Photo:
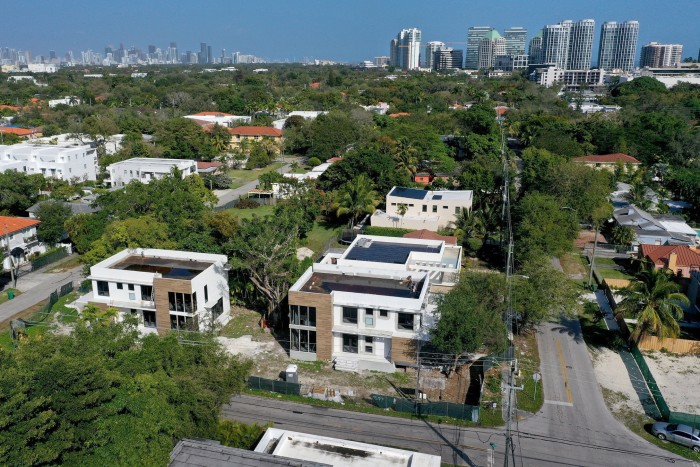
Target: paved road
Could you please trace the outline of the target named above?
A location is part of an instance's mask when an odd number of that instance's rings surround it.
[[[247,193],[258,185],[258,179],[247,183],[236,189],[220,190],[215,190],[214,193],[218,196],[219,200],[216,206],[219,207],[223,206],[232,201],[239,199],[243,195]],[[280,173],[288,173],[291,169],[291,164],[286,164],[276,170]]]
[[[0,306],[0,323],[13,318],[17,314],[49,297],[50,294],[67,282],[74,282],[82,280],[82,265],[68,271],[56,273],[40,272],[31,273],[25,276],[19,277],[18,284],[22,290],[25,290],[23,285],[29,283],[30,285],[28,289],[14,299],[7,301]],[[57,265],[52,263],[51,268]]]
[[[675,456],[647,442],[630,432],[612,416],[605,405],[577,320],[564,320],[560,323],[547,323],[540,328],[538,338],[546,403],[540,412],[514,425],[521,435],[515,437],[516,463],[528,466],[657,466],[670,464],[670,459],[679,465],[691,465],[690,461]],[[423,421],[373,415],[316,407],[264,398],[237,395],[223,410],[223,417],[248,422],[272,422],[278,427],[316,434],[415,450],[431,454],[441,455],[444,462],[457,465],[488,466],[489,443],[496,443],[495,465],[503,464],[504,429],[470,429],[435,424]]]

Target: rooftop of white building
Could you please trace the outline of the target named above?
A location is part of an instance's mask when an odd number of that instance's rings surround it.
[[[400,187],[394,186],[387,196],[401,197],[410,199],[430,201],[431,200],[444,200],[446,201],[451,200],[460,201],[458,200],[468,201],[472,199],[473,194],[472,190],[427,190],[411,188]]]
[[[107,167],[114,168],[126,165],[138,164],[141,167],[145,169],[149,168],[159,168],[176,166],[181,167],[187,167],[195,164],[195,160],[159,158],[133,158],[111,164]]]

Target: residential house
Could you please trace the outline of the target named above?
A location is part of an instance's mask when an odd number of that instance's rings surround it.
[[[462,209],[472,210],[473,192],[469,190],[449,190],[433,191],[400,187],[393,187],[386,197],[386,211],[377,210],[371,217],[371,225],[383,227],[393,227],[413,229],[427,229],[433,231],[445,230],[453,225]],[[402,216],[398,211],[405,207],[406,211]]]
[[[220,112],[199,112],[198,114],[183,116],[194,121],[201,126],[217,125],[217,124],[223,127],[232,127],[238,124],[250,124],[253,119],[249,116],[241,116]]]
[[[118,319],[122,320],[126,316],[134,316],[138,319],[140,332],[156,332],[163,335],[171,330],[205,330],[219,324],[225,324],[230,317],[230,307],[228,281],[228,258],[224,255],[210,254],[182,251],[137,248],[124,250],[91,267],[88,279],[92,282],[92,291],[79,298],[76,303],[81,308],[90,303],[102,308],[111,307],[118,309]]]
[[[170,453],[169,467],[199,467],[216,465],[220,467],[331,467],[333,465],[311,461],[304,461],[277,455],[267,452],[259,452],[223,445],[218,441],[198,438],[196,439],[183,439],[179,441]]]
[[[272,126],[278,130],[282,130],[288,118],[295,116],[301,117],[307,120],[314,120],[319,116],[329,113],[326,111],[292,111],[284,118],[276,120],[272,122]]]
[[[37,227],[41,222],[35,219],[19,217],[0,216],[0,246],[3,252],[3,269],[10,269],[12,265],[10,258],[10,253],[14,258],[14,264],[22,264],[29,260],[30,255],[40,254],[46,251],[46,246],[38,241],[37,234]]]
[[[222,173],[224,166],[223,162],[213,162],[196,161],[197,173],[202,174],[209,174],[216,175]]]
[[[229,128],[228,131],[231,136],[229,147],[232,149],[240,148],[244,141],[251,142],[259,142],[268,141],[275,143],[276,151],[277,152],[281,151],[283,140],[283,131],[272,127],[258,126],[240,126],[235,128]]]
[[[49,108],[54,108],[60,105],[72,106],[76,106],[81,104],[80,98],[73,96],[65,96],[64,98],[48,100],[48,104]]]
[[[433,176],[431,173],[427,172],[419,172],[415,174],[413,182],[418,183],[424,185],[429,185],[431,184],[433,180]]]
[[[632,246],[635,251],[640,244],[659,245],[685,245],[692,246],[697,243],[697,232],[687,225],[682,217],[674,215],[653,215],[633,205],[628,205],[615,210],[612,215],[618,225],[629,226],[634,230],[635,236]]]
[[[329,253],[318,263],[312,264],[290,289],[288,295],[291,351],[291,358],[303,360],[333,360],[335,369],[349,371],[372,370],[394,372],[397,365],[414,365],[416,361],[415,347],[417,342],[428,340],[427,330],[434,324],[432,293],[445,291],[456,284],[461,267],[462,249],[439,240],[410,239],[359,235],[344,253]]]
[[[669,269],[679,277],[690,279],[692,273],[696,271],[700,270],[700,249],[696,247],[692,247],[685,245],[655,245],[639,244],[638,255],[639,259],[645,260],[654,265],[655,269]]]
[[[574,162],[580,163],[595,169],[604,169],[612,172],[619,166],[621,165],[624,171],[635,172],[640,167],[641,162],[635,158],[626,154],[620,153],[613,153],[615,154],[595,155],[591,155],[572,158]]]
[[[5,135],[13,134],[24,140],[43,136],[40,128],[22,128],[11,126],[0,126],[0,134]]]
[[[71,211],[71,215],[82,214],[88,214],[97,212],[102,209],[98,206],[93,206],[91,203],[80,200],[75,202],[60,202],[65,206],[67,206]],[[31,206],[26,210],[28,214],[30,219],[36,219],[38,210],[41,204],[45,203],[47,201],[41,201]]]
[[[81,181],[97,179],[97,153],[94,147],[84,144],[35,144],[27,142],[14,145],[0,145],[0,171],[12,170],[29,174],[40,174],[48,178],[53,178],[68,181],[76,180]]]
[[[157,179],[161,179],[171,173],[174,168],[180,171],[183,178],[197,173],[197,164],[193,160],[158,158],[133,158],[112,164],[106,167],[110,177],[104,181],[114,187],[122,187],[133,181],[138,181],[142,183],[148,183],[152,180]]]

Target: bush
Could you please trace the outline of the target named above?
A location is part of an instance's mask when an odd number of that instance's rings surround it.
[[[313,167],[320,165],[322,163],[320,159],[316,157],[312,157],[307,160],[307,165]]]
[[[235,208],[240,209],[255,209],[261,206],[257,203],[249,199],[245,198],[240,200],[239,201],[235,206]]]
[[[475,256],[477,252],[481,249],[484,243],[482,239],[478,238],[469,238],[464,241],[467,252],[470,256]]]
[[[260,425],[254,423],[249,425],[241,422],[224,420],[219,422],[217,433],[217,438],[223,445],[236,448],[248,450],[253,449],[265,431],[272,424]]]
[[[409,229],[388,227],[368,226],[364,228],[363,234],[368,235],[373,235],[391,237],[402,237],[407,233],[414,231],[414,229]]]

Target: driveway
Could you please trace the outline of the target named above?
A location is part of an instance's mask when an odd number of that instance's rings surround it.
[[[240,198],[241,196],[246,194],[257,186],[259,182],[257,179],[247,183],[235,189],[215,190],[214,192],[219,199],[216,205],[217,208],[220,208],[231,202]],[[280,173],[288,173],[291,169],[291,163],[283,165],[283,166],[276,170]]]

